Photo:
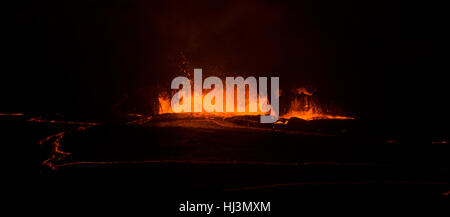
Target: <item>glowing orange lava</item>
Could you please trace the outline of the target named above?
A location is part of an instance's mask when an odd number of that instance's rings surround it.
[[[268,113],[261,112],[260,110],[258,101],[262,100],[260,99],[256,101],[252,101],[246,96],[245,108],[245,112],[206,112],[205,109],[206,104],[202,104],[203,110],[202,112],[180,112],[183,113],[190,113],[195,116],[211,116],[230,117],[234,116],[257,115],[267,115]],[[159,110],[158,114],[177,113],[172,110],[171,103],[171,97],[167,94],[160,94],[158,98],[159,106]],[[192,93],[190,97],[185,100],[191,100],[191,111],[195,110],[194,109],[194,93]],[[249,107],[253,104],[257,108],[257,112],[249,112]],[[234,111],[238,111],[239,104],[234,103]],[[202,92],[202,102],[205,96],[208,92]],[[223,110],[226,111],[226,104],[223,104]],[[214,99],[213,102],[214,104]]]
[[[349,119],[355,119],[352,117],[345,116],[326,114],[328,113],[322,111],[321,107],[312,98],[312,93],[308,92],[305,88],[298,88],[296,91],[296,96],[293,101],[291,101],[289,110],[286,114],[279,116],[282,118],[289,119],[293,117],[299,118],[305,120],[329,119],[338,119],[342,120]]]
[[[289,119],[294,117],[306,120],[329,119],[338,119],[342,120],[349,119],[355,119],[352,117],[337,115],[332,115],[322,111],[321,107],[312,99],[312,93],[308,92],[305,88],[297,88],[296,91],[296,97],[291,101],[290,106],[287,113],[280,115],[280,118]],[[203,112],[185,112],[197,117],[205,117],[212,116],[227,117],[249,115],[267,115],[267,113],[261,112],[258,105],[260,100],[255,101],[249,101],[250,99],[246,96],[245,110],[246,112],[205,112],[203,108]],[[166,93],[162,93],[158,98],[159,106],[159,110],[158,114],[174,113],[171,107],[171,97]],[[257,105],[258,111],[256,112],[248,112],[249,105],[253,103]],[[191,100],[192,104],[192,111],[194,106],[193,92],[192,96],[185,100]],[[237,103],[235,103],[235,111],[237,111]],[[203,92],[203,98],[207,93]],[[224,111],[225,111],[225,103],[224,105]]]

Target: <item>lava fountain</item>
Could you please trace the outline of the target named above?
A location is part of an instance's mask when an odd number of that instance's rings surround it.
[[[173,96],[180,95],[173,90],[161,92],[158,97],[158,101],[159,105],[158,114],[175,113],[179,113],[190,114],[197,117],[212,117],[210,116],[224,117],[262,115],[270,116],[271,115],[277,117],[275,121],[279,118],[289,119],[294,117],[305,120],[330,119],[355,119],[351,117],[339,115],[332,115],[323,111],[317,101],[313,99],[313,94],[309,92],[304,88],[297,88],[295,91],[295,96],[285,114],[279,115],[279,109],[272,106],[273,99],[280,97],[281,91],[272,91],[271,100],[265,95],[258,91],[257,85],[253,85],[246,83],[242,84],[239,91],[239,86],[235,85],[231,88],[227,88],[227,85],[215,85],[213,90],[210,86],[202,91],[196,91],[198,79],[194,78],[194,83],[192,79],[187,79],[183,87],[188,89],[183,96],[178,96],[179,105],[173,105]],[[217,90],[217,88],[221,88],[220,93],[211,94]],[[246,99],[240,101],[240,97]]]

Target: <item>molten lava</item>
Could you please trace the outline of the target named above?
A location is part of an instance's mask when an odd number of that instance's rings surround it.
[[[342,120],[349,119],[355,119],[351,117],[339,115],[332,115],[327,113],[323,111],[317,102],[313,100],[312,93],[308,92],[305,88],[296,88],[296,94],[295,98],[291,102],[288,111],[284,114],[280,115],[280,118],[289,119],[294,117],[309,121],[309,120],[328,119],[338,119]],[[251,101],[248,96],[248,92],[246,90],[245,112],[233,112],[229,113],[225,112],[205,112],[204,107],[202,112],[180,112],[183,113],[191,113],[193,116],[202,117],[216,116],[223,117],[242,116],[247,115],[263,115],[267,114],[260,111],[259,106],[259,100]],[[159,110],[158,114],[175,113],[171,107],[171,99],[170,94],[166,93],[161,93],[158,98],[159,106]],[[249,112],[249,104],[257,104],[258,112]],[[192,111],[194,106],[194,101],[193,97],[194,93],[192,93],[190,97],[185,100],[191,100],[192,104]],[[207,93],[203,92],[202,100]],[[237,105],[235,102],[235,111],[237,111]],[[225,104],[224,107],[225,110]]]
[[[281,118],[289,119],[293,117],[299,118],[305,120],[329,119],[338,119],[342,120],[347,119],[355,119],[352,117],[337,115],[333,115],[323,112],[319,104],[314,101],[312,97],[312,93],[308,92],[305,88],[298,88],[296,91],[296,95],[294,99],[290,102],[290,107],[287,113],[281,116]]]
[[[181,113],[190,113],[195,116],[209,116],[230,117],[234,116],[257,115],[265,115],[268,113],[261,112],[258,105],[259,100],[253,101],[246,97],[245,108],[241,108],[246,112],[206,112],[205,106],[208,104],[202,104],[203,108],[202,112],[180,112]],[[171,97],[166,93],[161,93],[158,98],[159,106],[159,110],[158,114],[173,113],[177,113],[172,110],[171,103]],[[195,106],[194,97],[194,93],[192,93],[191,96],[186,99],[187,100],[192,102],[191,106],[191,110],[193,111]],[[257,112],[249,112],[249,107],[253,104],[258,108]],[[238,111],[239,104],[235,103],[234,106],[234,111]],[[202,101],[203,101],[207,93],[203,91],[202,97]],[[224,110],[226,109],[226,105],[224,103]],[[214,108],[208,108],[212,110]],[[214,98],[213,101],[214,104]]]

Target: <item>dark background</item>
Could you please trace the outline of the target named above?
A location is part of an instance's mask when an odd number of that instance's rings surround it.
[[[434,76],[431,84],[439,89],[430,89],[424,78],[446,72],[443,66],[443,43],[446,39],[443,6],[432,3],[367,1],[361,2],[339,1],[226,1],[76,1],[26,1],[13,7],[12,31],[5,31],[5,62],[0,93],[2,99],[1,112],[12,112],[61,113],[69,117],[107,119],[119,112],[154,113],[154,103],[160,89],[168,90],[171,79],[181,74],[183,67],[203,68],[205,76],[214,75],[275,76],[280,76],[282,91],[288,91],[297,87],[307,87],[313,90],[322,103],[336,105],[337,111],[377,124],[388,122],[390,126],[411,127],[406,121],[425,118],[431,115],[444,116],[445,109],[437,107],[446,101],[445,80]],[[184,59],[188,61],[188,66],[180,64]]]
[[[38,202],[44,212],[60,213],[46,208],[85,212],[86,203],[104,211],[115,212],[128,202],[146,209],[145,213],[153,214],[154,208],[172,214],[180,200],[202,198],[197,191],[184,197],[164,191],[169,188],[182,192],[179,188],[195,184],[213,184],[234,180],[244,186],[253,181],[289,180],[337,177],[352,182],[362,179],[396,181],[407,184],[380,185],[322,186],[284,189],[292,195],[279,194],[281,203],[271,199],[275,206],[302,212],[309,205],[297,204],[295,198],[302,196],[307,201],[322,201],[326,196],[334,204],[346,196],[356,200],[374,197],[377,201],[369,204],[376,207],[387,200],[398,206],[398,197],[427,200],[448,191],[448,185],[421,185],[426,180],[443,182],[448,170],[435,172],[429,165],[445,166],[446,144],[432,144],[418,140],[430,130],[436,141],[448,140],[447,78],[443,76],[449,71],[444,61],[447,21],[445,7],[435,2],[390,1],[222,1],[67,0],[63,1],[23,1],[6,10],[12,13],[3,29],[1,82],[0,89],[0,112],[22,112],[26,113],[24,120],[2,120],[0,128],[16,130],[11,134],[19,143],[20,152],[6,152],[14,158],[8,165],[15,165],[22,161],[25,150],[32,150],[42,138],[75,127],[25,121],[30,117],[60,114],[68,119],[91,120],[110,120],[123,113],[155,114],[156,97],[161,90],[168,90],[171,79],[184,73],[182,69],[203,68],[205,75],[279,76],[284,101],[291,89],[302,87],[312,90],[323,106],[330,104],[338,113],[356,117],[355,128],[364,128],[362,133],[337,141],[301,135],[297,138],[275,134],[257,134],[244,131],[234,135],[226,131],[220,138],[237,146],[246,138],[243,134],[256,135],[277,152],[261,150],[263,156],[307,156],[303,160],[332,156],[343,157],[354,156],[363,160],[392,161],[399,164],[391,167],[344,169],[329,167],[309,167],[292,170],[250,170],[245,167],[190,166],[180,165],[155,167],[143,165],[108,167],[76,167],[49,172],[39,163],[42,178],[37,187],[27,179],[20,180],[25,184],[13,189],[26,190],[28,186],[40,192],[36,196],[23,198],[26,194],[16,193],[22,211],[24,199]],[[189,149],[192,140],[182,140],[203,133],[199,129],[179,130],[104,124],[97,128],[68,135],[65,148],[78,157],[128,157],[133,158],[147,154],[166,157],[150,150],[167,147],[166,138],[172,139],[174,146],[167,156]],[[41,144],[39,153],[46,160],[55,150]],[[252,141],[248,138],[241,150],[247,150]],[[341,209],[360,207],[348,202]],[[313,211],[336,211],[325,206]],[[383,143],[387,138],[401,142],[391,144]],[[259,194],[248,200],[266,199]],[[221,151],[208,143],[202,143],[206,147]],[[297,145],[310,138],[309,145]],[[163,200],[157,192],[172,198]],[[212,154],[205,148],[205,156],[209,158]],[[99,202],[105,202],[109,205],[103,209]],[[423,207],[408,204],[408,209]],[[250,153],[235,150],[236,155]],[[381,133],[379,137],[374,136],[372,130]],[[431,124],[421,123],[431,118]],[[229,197],[234,201],[243,197]],[[270,178],[259,178],[256,173]]]

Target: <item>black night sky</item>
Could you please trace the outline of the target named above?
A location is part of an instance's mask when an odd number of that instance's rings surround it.
[[[443,15],[437,5],[424,5],[410,2],[400,3],[373,1],[368,2],[332,1],[142,1],[29,1],[14,8],[13,29],[6,33],[6,65],[10,67],[4,73],[1,86],[2,110],[6,112],[58,112],[76,117],[108,118],[119,110],[153,114],[152,104],[157,94],[156,88],[169,89],[169,81],[180,74],[179,62],[182,55],[189,60],[190,66],[204,69],[204,73],[213,75],[218,69],[227,75],[262,76],[280,76],[282,91],[305,86],[313,89],[322,102],[336,104],[341,111],[364,120],[381,120],[404,119],[405,111],[422,103],[412,91],[423,88],[423,84],[411,82],[413,78],[436,71],[442,71],[442,43],[444,39]]]

